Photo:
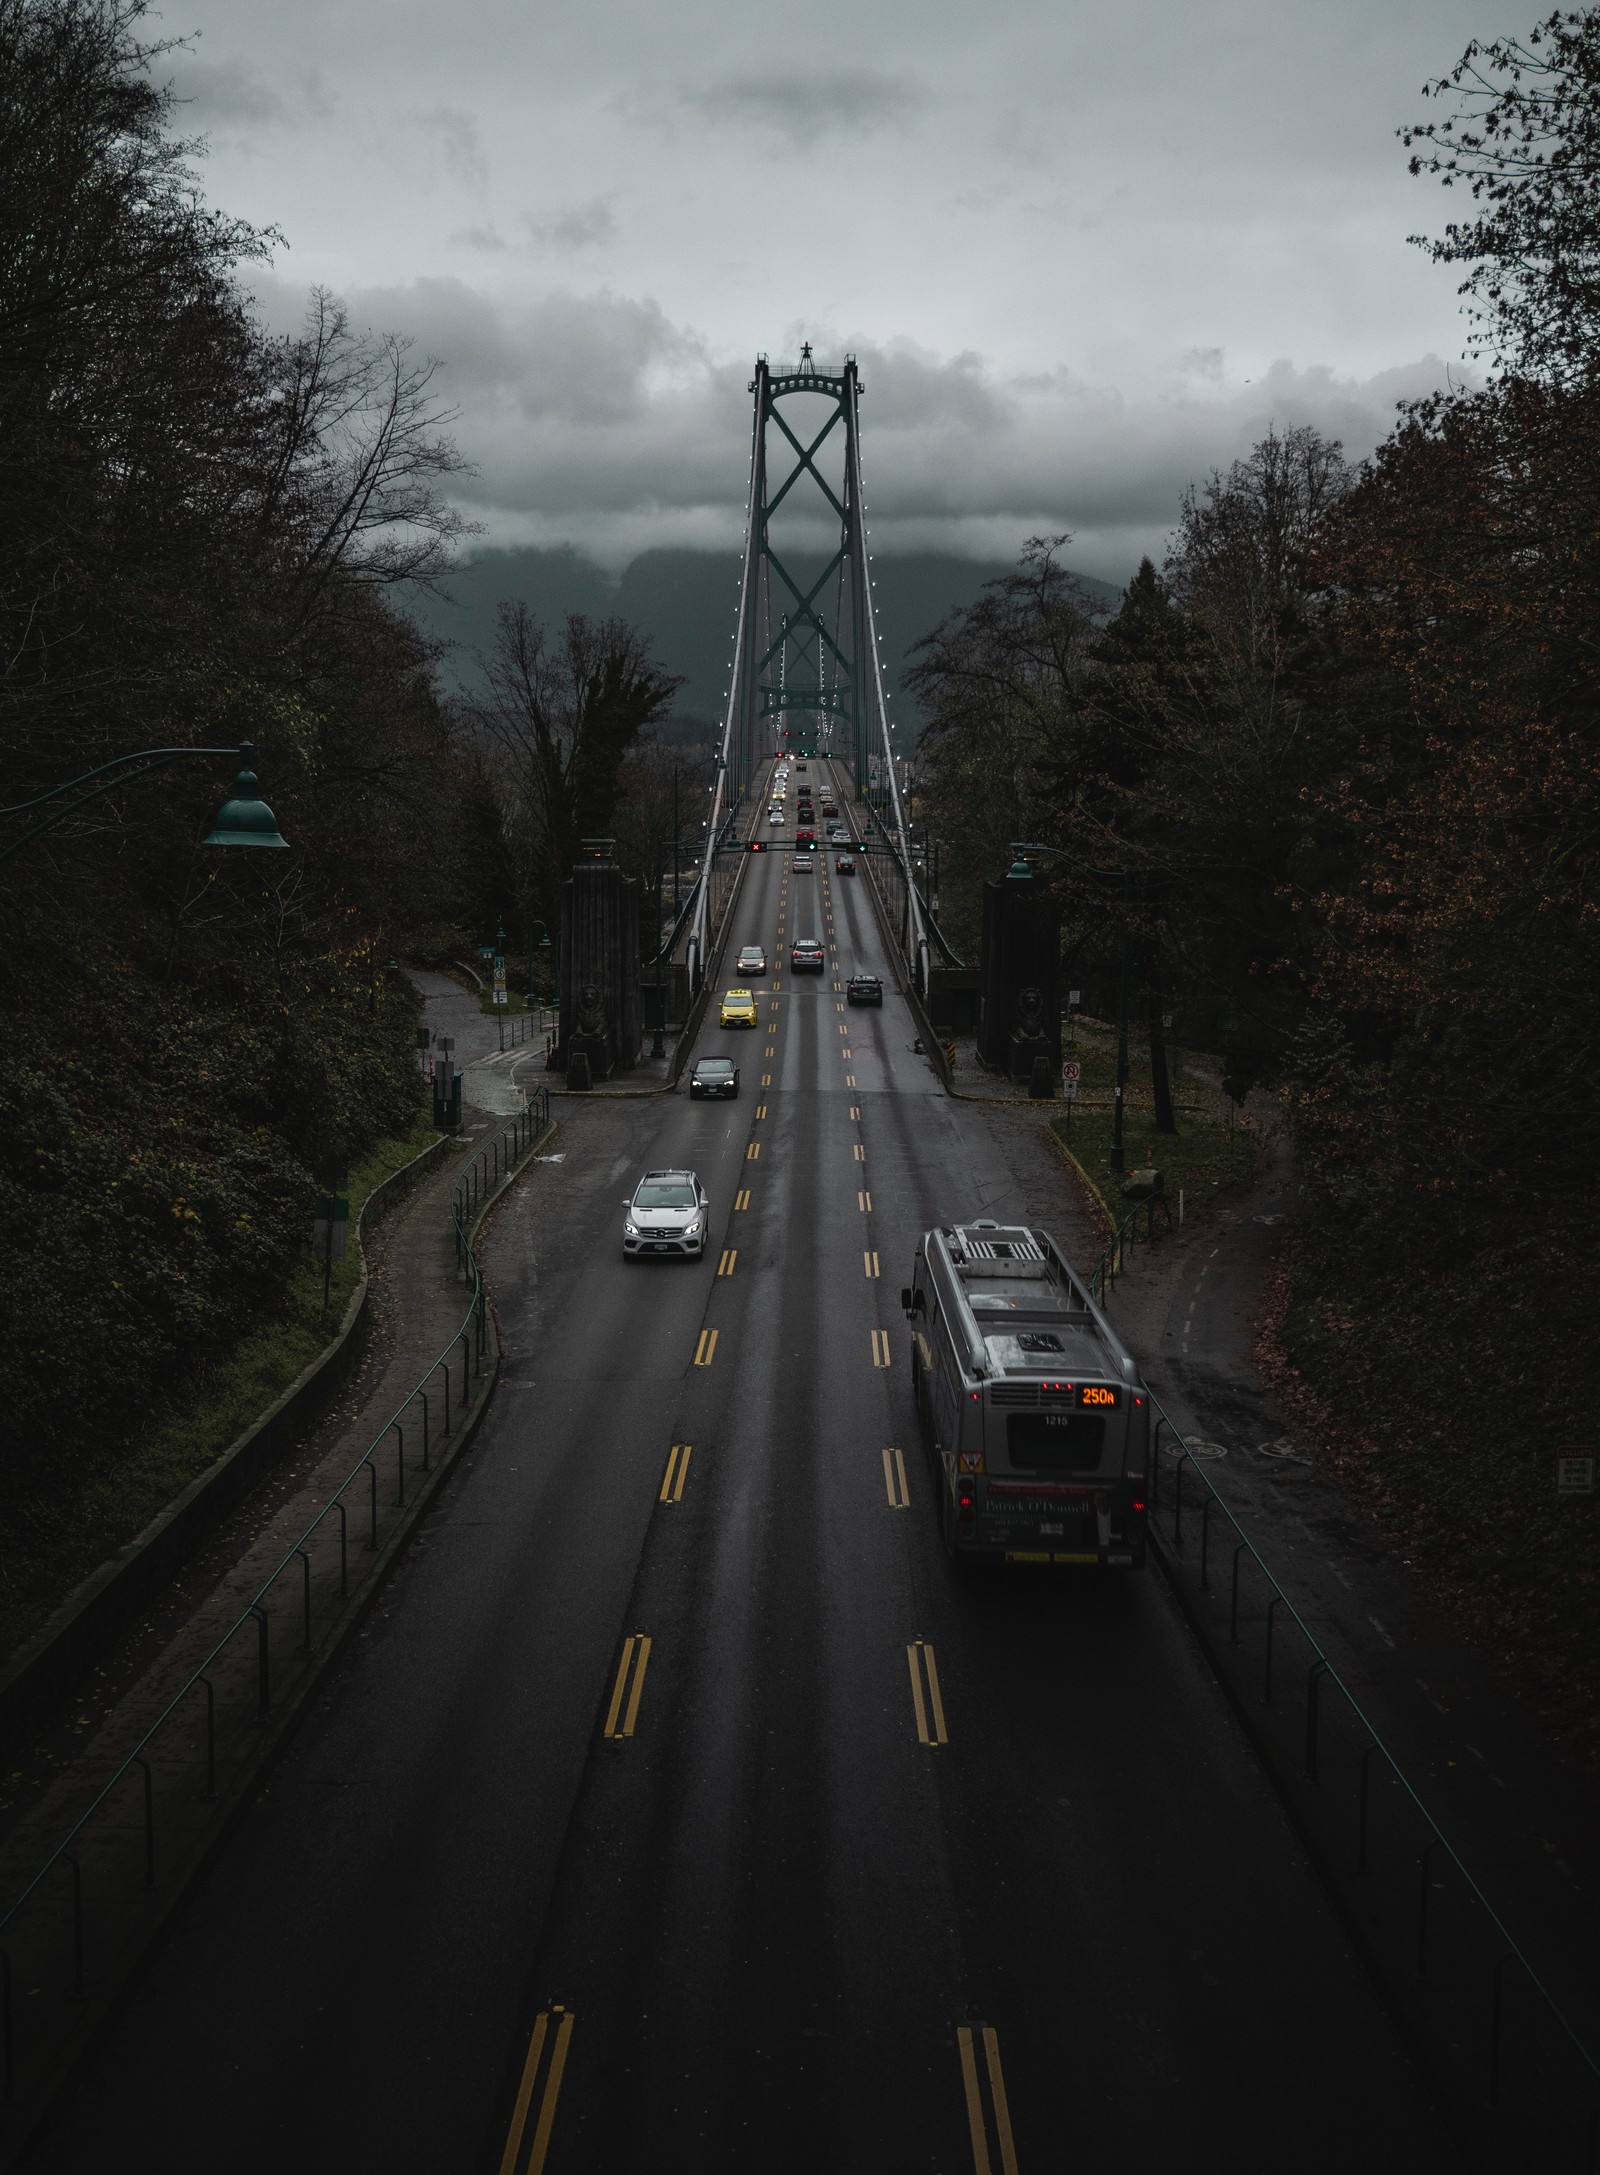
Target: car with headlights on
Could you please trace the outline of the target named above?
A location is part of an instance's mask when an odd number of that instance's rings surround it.
[[[823,973],[825,969],[825,952],[821,941],[813,937],[796,938],[791,947],[791,968],[794,973],[807,972]]]
[[[875,975],[861,974],[850,977],[846,986],[846,1000],[849,1005],[875,1005],[881,1007],[883,1002],[883,990],[881,980]]]
[[[730,1059],[719,1057],[698,1059],[691,1071],[689,1082],[690,1099],[737,1099],[739,1092],[740,1078],[739,1069]]]
[[[757,1006],[753,993],[747,988],[731,988],[725,992],[719,1006],[719,1025],[724,1028],[739,1026],[754,1029],[757,1024]]]
[[[767,960],[764,948],[757,946],[746,946],[740,950],[736,963],[736,971],[742,976],[764,976],[767,972]]]
[[[695,1171],[687,1169],[664,1169],[646,1172],[625,1208],[624,1258],[633,1259],[645,1256],[698,1258],[705,1253],[709,1201]]]

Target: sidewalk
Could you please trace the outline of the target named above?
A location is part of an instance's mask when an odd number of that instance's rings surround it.
[[[261,1767],[351,1630],[409,1532],[420,1502],[467,1441],[491,1389],[497,1364],[491,1347],[475,1366],[472,1342],[455,1348],[448,1391],[439,1373],[374,1459],[375,1480],[366,1475],[274,1586],[261,1625],[234,1637],[209,1673],[215,1704],[211,1733],[203,1694],[195,1690],[75,1847],[77,1870],[59,1865],[1,1939],[11,1958],[18,2102],[0,2121],[0,2145],[9,2146],[37,2106],[38,2085],[84,2037],[253,1787]],[[0,1912],[9,1906],[356,1467],[377,1434],[463,1327],[472,1296],[457,1271],[449,1197],[471,1150],[465,1142],[380,1224],[367,1246],[370,1326],[360,1367],[324,1418],[115,1647],[7,1777],[0,1812]],[[82,1951],[74,1943],[72,1882],[83,1900]]]
[[[546,1070],[546,1049],[542,1038],[502,1052],[496,1019],[482,1010],[477,993],[466,989],[447,975],[417,969],[410,977],[426,998],[427,1024],[437,1033],[455,1038],[454,1059],[463,1076],[463,1133],[469,1138],[483,1132],[492,1120],[515,1115],[525,1106],[528,1089],[542,1084],[554,1098],[570,1095],[563,1074]],[[665,1057],[656,1061],[647,1053],[632,1070],[582,1092],[587,1098],[664,1092],[670,1080],[676,1036],[667,1034]]]
[[[1216,1215],[1132,1256],[1107,1309],[1203,1467],[1463,1861],[1572,2022],[1593,2047],[1600,2020],[1593,1965],[1600,1928],[1600,1782],[1567,1766],[1542,1724],[1516,1697],[1368,1516],[1354,1504],[1273,1402],[1255,1368],[1255,1327],[1276,1253],[1295,1211],[1289,1145],[1280,1138],[1256,1187]],[[1262,1597],[1250,1592],[1240,1614],[1254,1620],[1258,1644],[1213,1647],[1253,1729],[1270,1764],[1278,1731],[1311,1828],[1343,1784],[1328,1772],[1307,1785],[1305,1658],[1292,1633],[1280,1648],[1281,1690],[1271,1717],[1260,1691]],[[1213,1520],[1209,1588],[1199,1587],[1198,1531],[1201,1490],[1190,1477],[1188,1522],[1173,1541],[1174,1459],[1163,1456],[1162,1505],[1154,1520],[1169,1571],[1210,1641],[1227,1641],[1232,1549]],[[1354,1821],[1338,1811],[1335,1863],[1353,1866]],[[1474,2015],[1470,2037],[1477,2059],[1487,2045],[1487,2002]],[[1405,1902],[1408,1928],[1419,1906]]]

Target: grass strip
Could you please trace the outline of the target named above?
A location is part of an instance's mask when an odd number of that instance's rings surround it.
[[[135,1537],[280,1397],[333,1339],[361,1276],[361,1249],[351,1244],[342,1262],[333,1263],[327,1308],[323,1307],[323,1267],[308,1256],[289,1281],[279,1312],[248,1327],[229,1350],[203,1362],[152,1409],[147,1424],[109,1467],[87,1477],[76,1498],[64,1504],[46,1543],[28,1554],[8,1552],[7,1583],[0,1609],[0,1660],[19,1649],[82,1580]],[[348,1189],[352,1224],[376,1186],[412,1161],[436,1137],[431,1122],[420,1117],[409,1133],[383,1142],[350,1173]]]

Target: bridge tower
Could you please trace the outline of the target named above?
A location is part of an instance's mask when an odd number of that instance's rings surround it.
[[[850,768],[858,796],[869,801],[909,869],[905,821],[892,752],[872,604],[862,483],[859,414],[863,390],[853,356],[837,374],[819,370],[808,342],[795,369],[774,371],[762,356],[748,387],[754,401],[745,548],[734,650],[709,832],[713,854],[759,763],[779,745],[829,752]],[[911,886],[902,941],[919,986],[926,987],[927,943],[915,887]],[[693,973],[705,959],[706,930],[695,931]]]

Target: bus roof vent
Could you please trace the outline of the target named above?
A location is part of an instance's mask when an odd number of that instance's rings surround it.
[[[1036,1243],[1029,1236],[1016,1236],[1003,1240],[979,1239],[971,1235],[979,1226],[969,1227],[966,1239],[966,1251],[969,1258],[976,1260],[1008,1260],[1042,1262],[1044,1257]],[[991,1224],[988,1229],[999,1228]]]

